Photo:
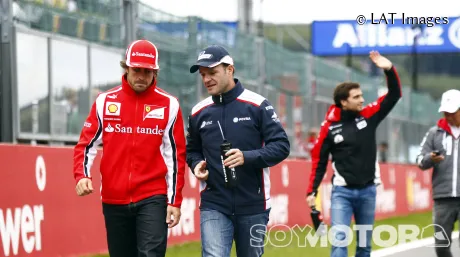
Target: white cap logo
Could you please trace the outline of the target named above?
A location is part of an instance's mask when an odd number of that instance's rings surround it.
[[[133,51],[132,56],[141,56],[150,58],[154,59],[155,57],[154,55],[150,53],[150,54],[135,52],[134,53]]]
[[[206,54],[205,51],[204,51],[200,52],[200,53],[198,57],[198,60],[204,59],[208,59],[212,58],[213,55],[211,54]]]

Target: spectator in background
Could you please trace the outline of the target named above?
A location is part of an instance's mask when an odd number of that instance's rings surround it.
[[[66,104],[67,122],[66,126],[67,128],[67,134],[71,134],[78,135],[84,122],[84,118],[80,115],[78,103],[78,93],[75,89],[69,88],[64,91],[65,100],[64,101],[67,105]]]
[[[379,155],[378,161],[381,163],[385,163],[387,162],[388,146],[387,142],[381,142],[379,145],[378,151]]]
[[[421,170],[425,170],[433,168],[432,183],[432,197],[434,201],[433,210],[433,215],[435,227],[435,250],[438,257],[453,257],[450,248],[452,240],[452,232],[456,221],[460,219],[460,160],[459,156],[460,150],[460,90],[448,90],[442,96],[441,105],[438,111],[444,114],[444,118],[439,119],[436,125],[430,128],[420,144],[422,148],[416,162]]]
[[[301,157],[299,158],[304,158],[308,160],[311,160],[311,151],[317,138],[318,133],[318,129],[316,128],[311,128],[308,132],[304,140],[300,134],[296,137],[296,141],[298,142],[297,146],[297,150]]]
[[[307,153],[308,155],[308,159],[312,160],[311,159],[311,152],[317,139],[318,135],[318,130],[317,128],[313,128],[309,130],[306,140],[306,144],[304,144],[304,149]]]

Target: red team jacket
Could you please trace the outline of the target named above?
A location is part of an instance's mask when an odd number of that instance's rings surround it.
[[[93,105],[82,130],[79,141],[74,150],[74,176],[77,182],[82,178],[91,178],[90,168],[97,153],[96,147],[103,143],[103,153],[100,168],[102,188],[101,190],[102,202],[110,204],[127,204],[141,200],[157,194],[164,194],[168,196],[168,204],[180,207],[182,200],[181,192],[184,185],[185,162],[186,152],[183,118],[178,100],[171,95],[156,87],[156,79],[153,85],[144,92],[140,94],[135,93],[130,87],[124,76],[121,85],[99,95]]]

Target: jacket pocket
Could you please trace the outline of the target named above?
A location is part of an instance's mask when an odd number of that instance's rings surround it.
[[[453,175],[452,172],[452,167],[449,168],[447,164],[443,162],[436,164],[436,165],[433,170],[432,179],[433,194],[435,197],[438,196],[446,197],[447,196],[451,196],[453,191],[452,184]]]

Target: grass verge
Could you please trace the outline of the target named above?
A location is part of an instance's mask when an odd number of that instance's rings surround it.
[[[270,242],[265,248],[265,252],[264,257],[273,257],[290,256],[294,257],[307,256],[325,257],[330,255],[330,245],[323,247],[319,243],[314,247],[308,245],[299,247],[298,238],[305,238],[308,231],[304,231],[296,230],[296,233],[284,233],[285,237],[283,240],[283,234],[274,232],[269,233]],[[432,219],[431,212],[426,212],[422,213],[418,213],[376,221],[376,225],[388,225],[397,228],[397,224],[416,225],[421,229],[432,224]],[[175,245],[168,248],[166,256],[183,257],[201,257],[201,246],[199,242],[192,242],[179,245]],[[353,240],[348,249],[349,249],[348,256],[354,255],[356,244],[356,234],[353,235]],[[422,234],[425,237],[433,235],[433,229],[432,227]],[[380,239],[385,240],[389,239],[389,233],[383,232]],[[233,245],[231,257],[236,257],[235,245]],[[373,251],[382,248],[373,242]],[[109,257],[109,255],[97,255],[91,257]],[[273,242],[276,242],[277,247],[273,246]],[[286,247],[278,247],[282,245]]]

